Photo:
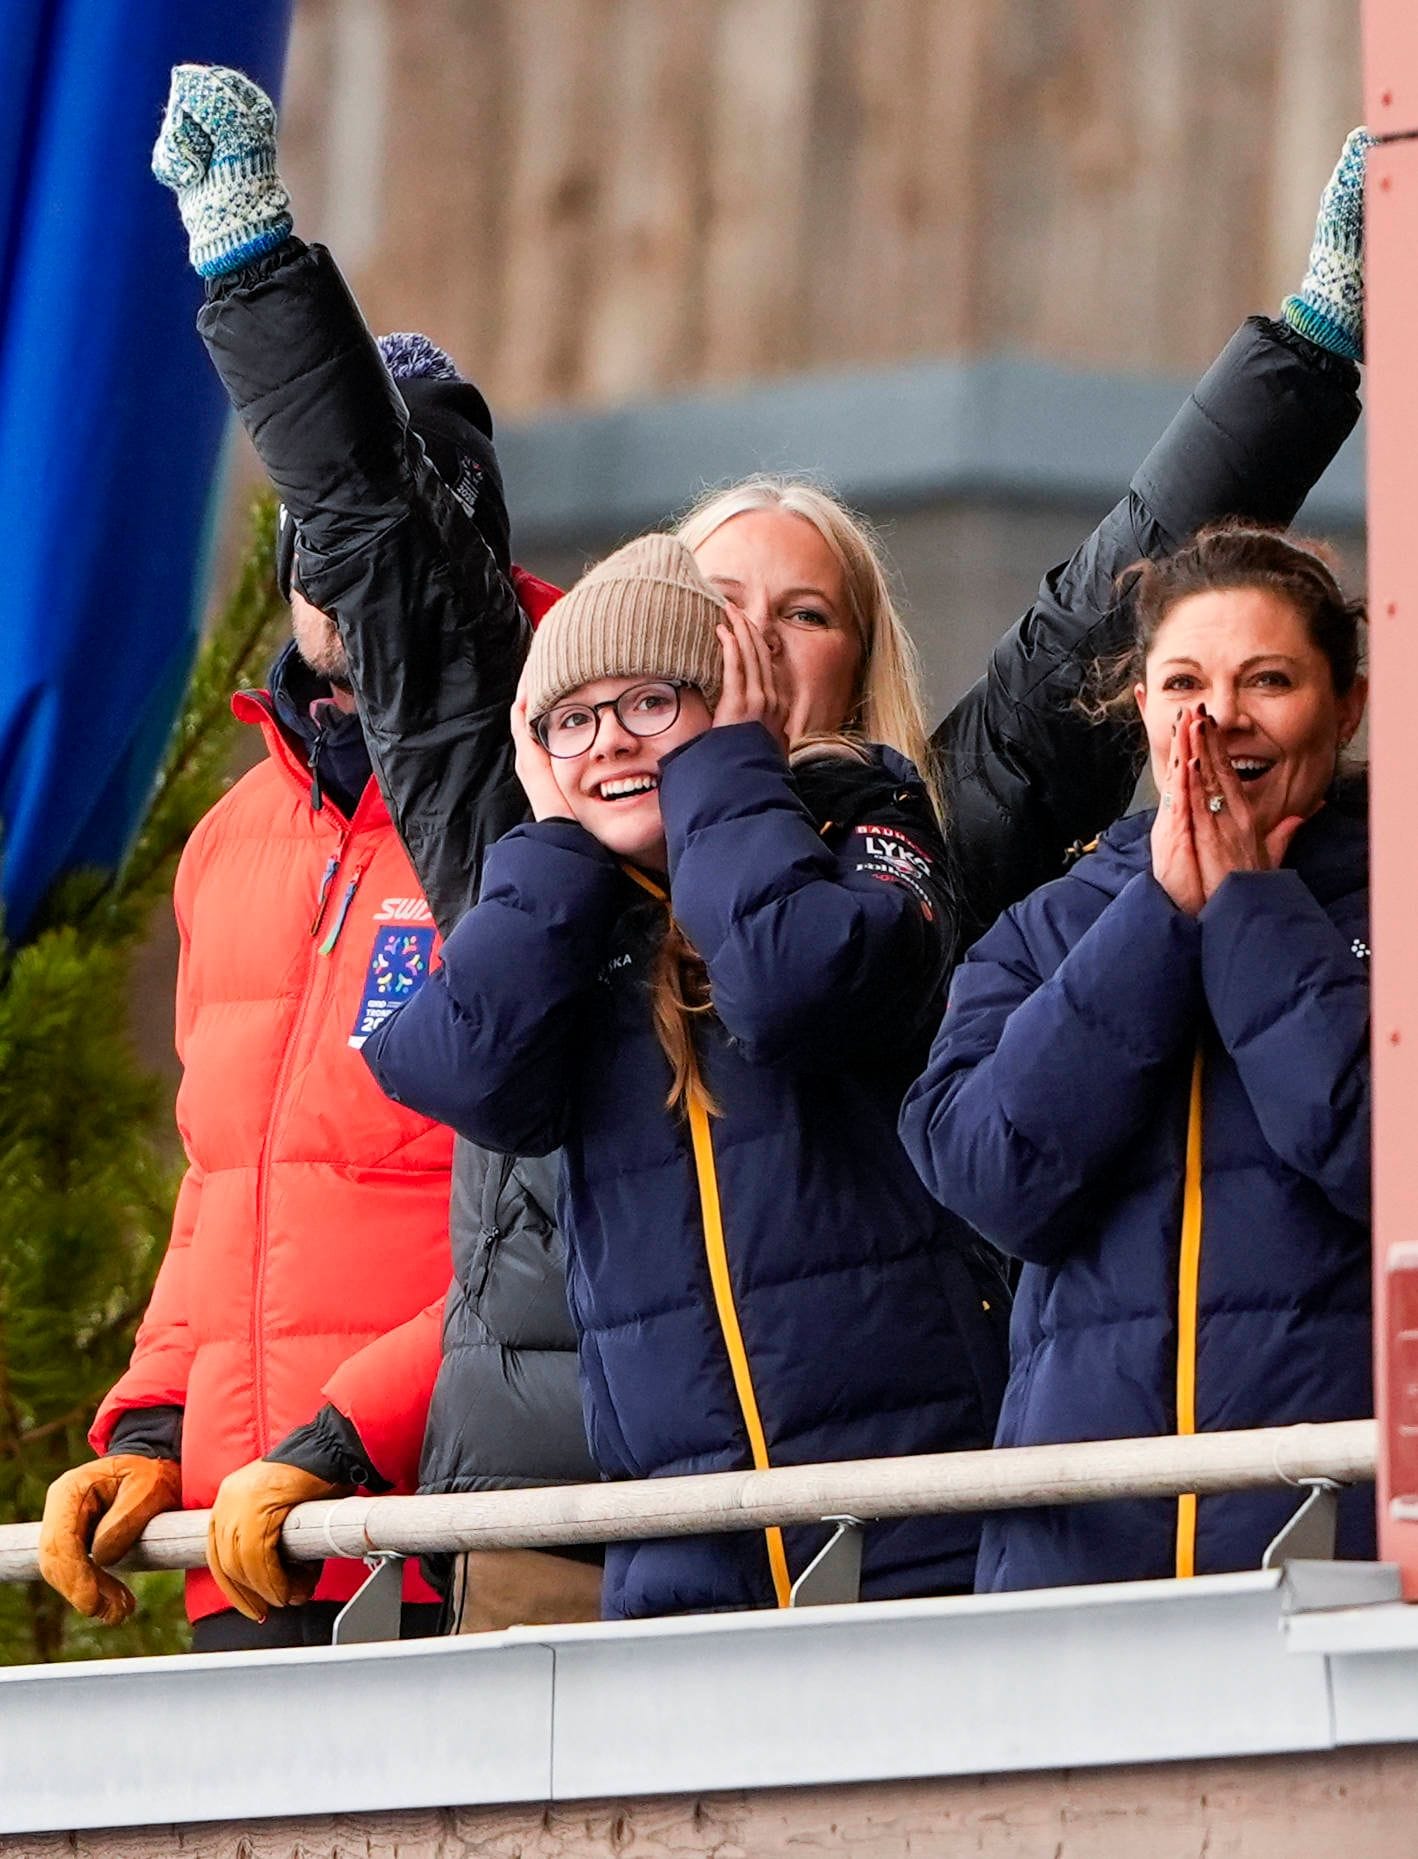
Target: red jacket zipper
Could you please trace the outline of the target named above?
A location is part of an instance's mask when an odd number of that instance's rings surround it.
[[[367,866],[367,861],[361,861],[354,869],[342,896],[333,924],[319,948],[320,955],[332,954],[343,928],[361,878]]]
[[[347,918],[358,884],[369,862],[366,857],[355,866],[331,930],[319,947],[312,950],[299,1002],[281,1058],[271,1100],[272,1115],[265,1134],[258,1171],[257,1218],[257,1251],[251,1314],[253,1385],[258,1454],[268,1446],[264,1377],[263,1322],[264,1280],[268,1243],[268,1223],[271,1151],[274,1142],[276,1113],[282,1102],[294,1056],[298,1050],[311,996],[315,957],[331,953]],[[327,907],[331,889],[354,832],[353,821],[341,834],[335,852],[327,858],[317,893],[316,905],[309,932],[312,942],[318,932]]]

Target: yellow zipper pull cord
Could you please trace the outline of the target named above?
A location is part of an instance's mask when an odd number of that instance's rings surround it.
[[[620,860],[620,868],[625,875],[658,901],[668,904],[669,900],[668,893],[650,877],[628,862]]]
[[[1189,1101],[1179,1268],[1176,1391],[1177,1434],[1190,1436],[1196,1432],[1196,1386],[1198,1331],[1199,1276],[1203,1224],[1202,1137],[1203,1111],[1203,1050],[1199,1042],[1193,1061]],[[1197,1494],[1184,1492],[1177,1499],[1175,1574],[1179,1579],[1195,1576]]]
[[[703,1233],[717,1315],[730,1366],[755,1470],[769,1469],[771,1463],[734,1298],[717,1183],[717,1175],[708,1114],[702,1102],[692,1096],[686,1106],[699,1194]],[[791,1580],[781,1528],[772,1525],[764,1532],[777,1605],[783,1609],[790,1605]],[[634,865],[621,861],[623,873],[658,901],[669,905],[668,893]]]
[[[699,1192],[705,1244],[718,1318],[728,1356],[755,1470],[770,1468],[767,1445],[735,1304],[723,1228],[709,1119],[702,1104],[692,1099],[687,1106]],[[765,1530],[768,1557],[778,1608],[787,1608],[790,1600],[791,1582],[781,1528],[773,1525]]]

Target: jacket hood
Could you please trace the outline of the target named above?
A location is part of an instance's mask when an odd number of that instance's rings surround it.
[[[860,806],[864,793],[871,794],[879,790],[882,795],[907,787],[924,792],[924,782],[911,760],[890,746],[867,742],[868,761],[826,747],[819,752],[803,751],[791,761],[793,780],[806,804],[821,821],[848,805]]]

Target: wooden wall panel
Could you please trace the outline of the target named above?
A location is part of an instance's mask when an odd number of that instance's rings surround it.
[[[701,233],[706,245],[702,313],[705,325],[699,370],[707,380],[736,380],[790,370],[803,349],[803,330],[812,305],[802,301],[803,233],[813,81],[822,8],[814,0],[718,0],[707,80],[710,133],[707,158],[708,198]]]
[[[0,1859],[621,1859],[625,1854],[651,1859],[1032,1859],[1323,1859],[1336,1852],[1364,1859],[1412,1859],[1412,1805],[1418,1762],[1409,1746],[1264,1758],[747,1792],[686,1797],[323,1816],[307,1819],[0,1837]]]
[[[592,401],[612,402],[637,397],[645,379],[688,380],[698,371],[702,349],[706,242],[700,232],[706,217],[708,186],[706,155],[709,132],[706,80],[716,9],[704,0],[687,0],[668,8],[659,0],[626,0],[603,98],[609,120],[596,241],[597,258],[581,313],[585,323],[584,393]]]
[[[423,326],[450,345],[506,414],[608,404],[701,386],[934,355],[1010,350],[1102,368],[1186,372],[1205,364],[1226,327],[1251,307],[1273,308],[1300,275],[1319,188],[1360,105],[1357,0],[546,0],[298,0],[283,129],[283,155],[305,231],[349,224],[349,174],[378,174],[351,273],[375,326]],[[334,88],[372,98],[367,126],[332,108]],[[351,86],[362,60],[382,59],[381,83]]]

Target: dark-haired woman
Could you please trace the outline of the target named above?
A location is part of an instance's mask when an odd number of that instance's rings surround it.
[[[1345,601],[1322,555],[1269,532],[1234,525],[1204,532],[1170,560],[1141,569],[1133,663],[1118,688],[1142,715],[1161,806],[1121,822],[1070,872],[1004,914],[959,969],[927,1071],[909,1093],[900,1126],[910,1154],[932,1193],[1024,1264],[1012,1321],[1010,1377],[996,1442],[1004,1446],[1207,1431],[1366,1416],[1371,1410],[1367,846],[1363,783],[1337,772],[1364,709],[1357,608]],[[1121,1501],[1004,1513],[986,1524],[977,1581],[992,1590],[1253,1568],[1295,1504],[1292,1491]],[[1358,1490],[1341,1500],[1340,1554],[1373,1555],[1372,1494]]]

